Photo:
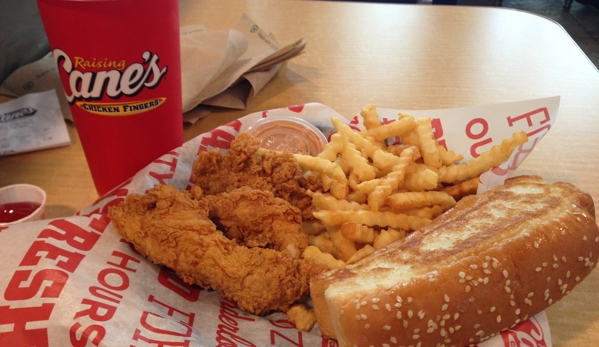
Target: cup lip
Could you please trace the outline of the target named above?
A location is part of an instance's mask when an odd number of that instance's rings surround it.
[[[259,119],[254,122],[247,127],[244,131],[251,133],[253,129],[254,130],[268,123],[275,122],[287,122],[296,124],[300,126],[303,126],[311,130],[317,136],[320,141],[324,144],[328,143],[326,136],[314,125],[306,120],[298,117],[290,116],[268,116]]]
[[[31,184],[27,184],[22,183],[18,184],[14,184],[6,186],[0,188],[0,193],[4,191],[13,189],[17,188],[29,188],[34,190],[41,194],[42,198],[39,207],[26,216],[20,219],[11,222],[5,223],[0,223],[0,226],[9,226],[15,224],[21,223],[29,220],[32,216],[37,214],[40,210],[45,208],[46,201],[47,199],[47,195],[45,191],[41,188]]]
[[[262,140],[261,136],[255,132],[258,131],[270,123],[285,123],[292,124],[294,128],[293,132],[301,136],[298,132],[298,127],[308,131],[314,136],[313,140],[310,146],[315,152],[311,155],[316,155],[322,151],[328,142],[327,138],[320,129],[319,129],[313,124],[302,118],[291,116],[274,115],[261,118],[257,120],[248,126],[242,131],[246,132]]]

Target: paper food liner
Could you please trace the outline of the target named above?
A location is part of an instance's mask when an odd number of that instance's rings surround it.
[[[0,229],[1,260],[4,274],[0,279],[0,346],[11,346],[204,346],[337,346],[335,342],[322,337],[317,325],[311,332],[298,331],[280,311],[262,318],[239,310],[236,304],[221,297],[218,293],[186,284],[170,270],[153,264],[138,253],[118,235],[107,217],[108,207],[122,202],[127,194],[144,192],[155,185],[171,184],[182,190],[191,187],[191,167],[198,153],[215,148],[227,149],[237,134],[259,118],[277,115],[300,117],[314,124],[329,136],[334,130],[330,122],[331,117],[344,118],[327,106],[320,104],[308,104],[254,113],[190,140],[181,147],[162,156],[130,179],[72,217],[19,224]],[[382,122],[391,122],[399,112],[410,113],[417,118],[424,115],[432,117],[436,136],[440,143],[469,159],[488,149],[516,131],[523,130],[529,134],[529,142],[519,147],[505,164],[481,176],[482,183],[487,188],[499,183],[511,174],[551,127],[557,115],[559,97],[513,103],[430,111],[379,110]],[[481,347],[526,346],[552,346],[546,314],[541,313],[480,344]],[[360,116],[355,116],[348,124],[357,129],[362,128]]]

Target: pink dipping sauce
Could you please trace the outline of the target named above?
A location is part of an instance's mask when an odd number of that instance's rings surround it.
[[[251,125],[245,130],[252,135],[261,140],[260,147],[267,149],[279,151],[288,151],[293,153],[304,154],[315,156],[322,152],[324,146],[328,143],[327,139],[320,130],[310,123],[300,118],[293,117],[271,116],[272,117],[262,118]]]

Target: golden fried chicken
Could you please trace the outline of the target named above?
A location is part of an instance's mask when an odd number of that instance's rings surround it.
[[[301,210],[304,221],[313,219],[312,212],[311,199],[306,193],[307,189],[314,191],[318,190],[322,185],[321,179],[313,175],[304,176],[292,153],[266,150],[258,151],[260,140],[247,133],[240,133],[231,143],[228,153],[215,149],[200,153],[193,165],[193,176],[196,185],[202,188],[205,193],[210,195],[225,192],[244,186],[272,192],[275,197],[282,198]]]
[[[274,310],[287,310],[293,303],[307,294],[309,290],[309,276],[324,270],[322,266],[309,260],[295,259],[283,252],[279,252],[273,249],[243,246],[227,238],[209,218],[209,202],[198,187],[194,187],[191,192],[178,190],[171,186],[152,187],[145,195],[129,195],[124,202],[110,209],[109,215],[118,233],[134,246],[139,252],[155,263],[164,265],[175,271],[184,281],[218,291],[225,297],[237,302],[240,308],[256,314],[262,314]]]
[[[308,238],[302,227],[302,220],[299,209],[292,206],[285,200],[276,197],[269,191],[258,190],[247,187],[242,187],[233,190],[229,193],[221,193],[217,195],[208,195],[203,198],[208,202],[209,216],[230,239],[237,240],[241,244],[250,247],[269,247],[281,252],[287,253],[294,258],[299,258],[302,252],[308,244]]]

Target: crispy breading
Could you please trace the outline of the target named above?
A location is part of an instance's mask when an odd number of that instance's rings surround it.
[[[258,152],[260,140],[247,133],[240,133],[231,143],[228,153],[217,149],[201,152],[193,165],[193,176],[195,184],[201,188],[205,194],[212,195],[230,191],[244,186],[272,192],[275,197],[282,198],[301,210],[304,220],[313,220],[311,202],[311,198],[305,194],[308,189],[315,191],[321,187],[322,183],[319,177],[302,175],[302,172],[293,154],[289,152],[265,151]]]
[[[243,246],[225,236],[210,219],[209,199],[195,186],[191,192],[178,190],[171,186],[164,185],[152,188],[144,195],[130,194],[123,203],[110,209],[109,215],[118,233],[135,246],[136,250],[155,263],[165,265],[177,273],[185,282],[216,290],[226,297],[238,303],[239,307],[251,313],[263,314],[273,310],[287,310],[295,302],[309,293],[308,281],[310,276],[324,270],[322,266],[310,260],[296,259],[285,253],[273,249]]]
[[[302,220],[299,209],[292,206],[283,199],[275,198],[271,192],[254,189],[247,187],[242,187],[227,193],[221,193],[217,195],[207,195],[204,199],[208,202],[210,218],[215,222],[228,238],[239,241],[240,244],[250,247],[271,247],[280,252],[286,252],[294,258],[299,258],[301,253],[308,244],[308,238],[302,227]]]

